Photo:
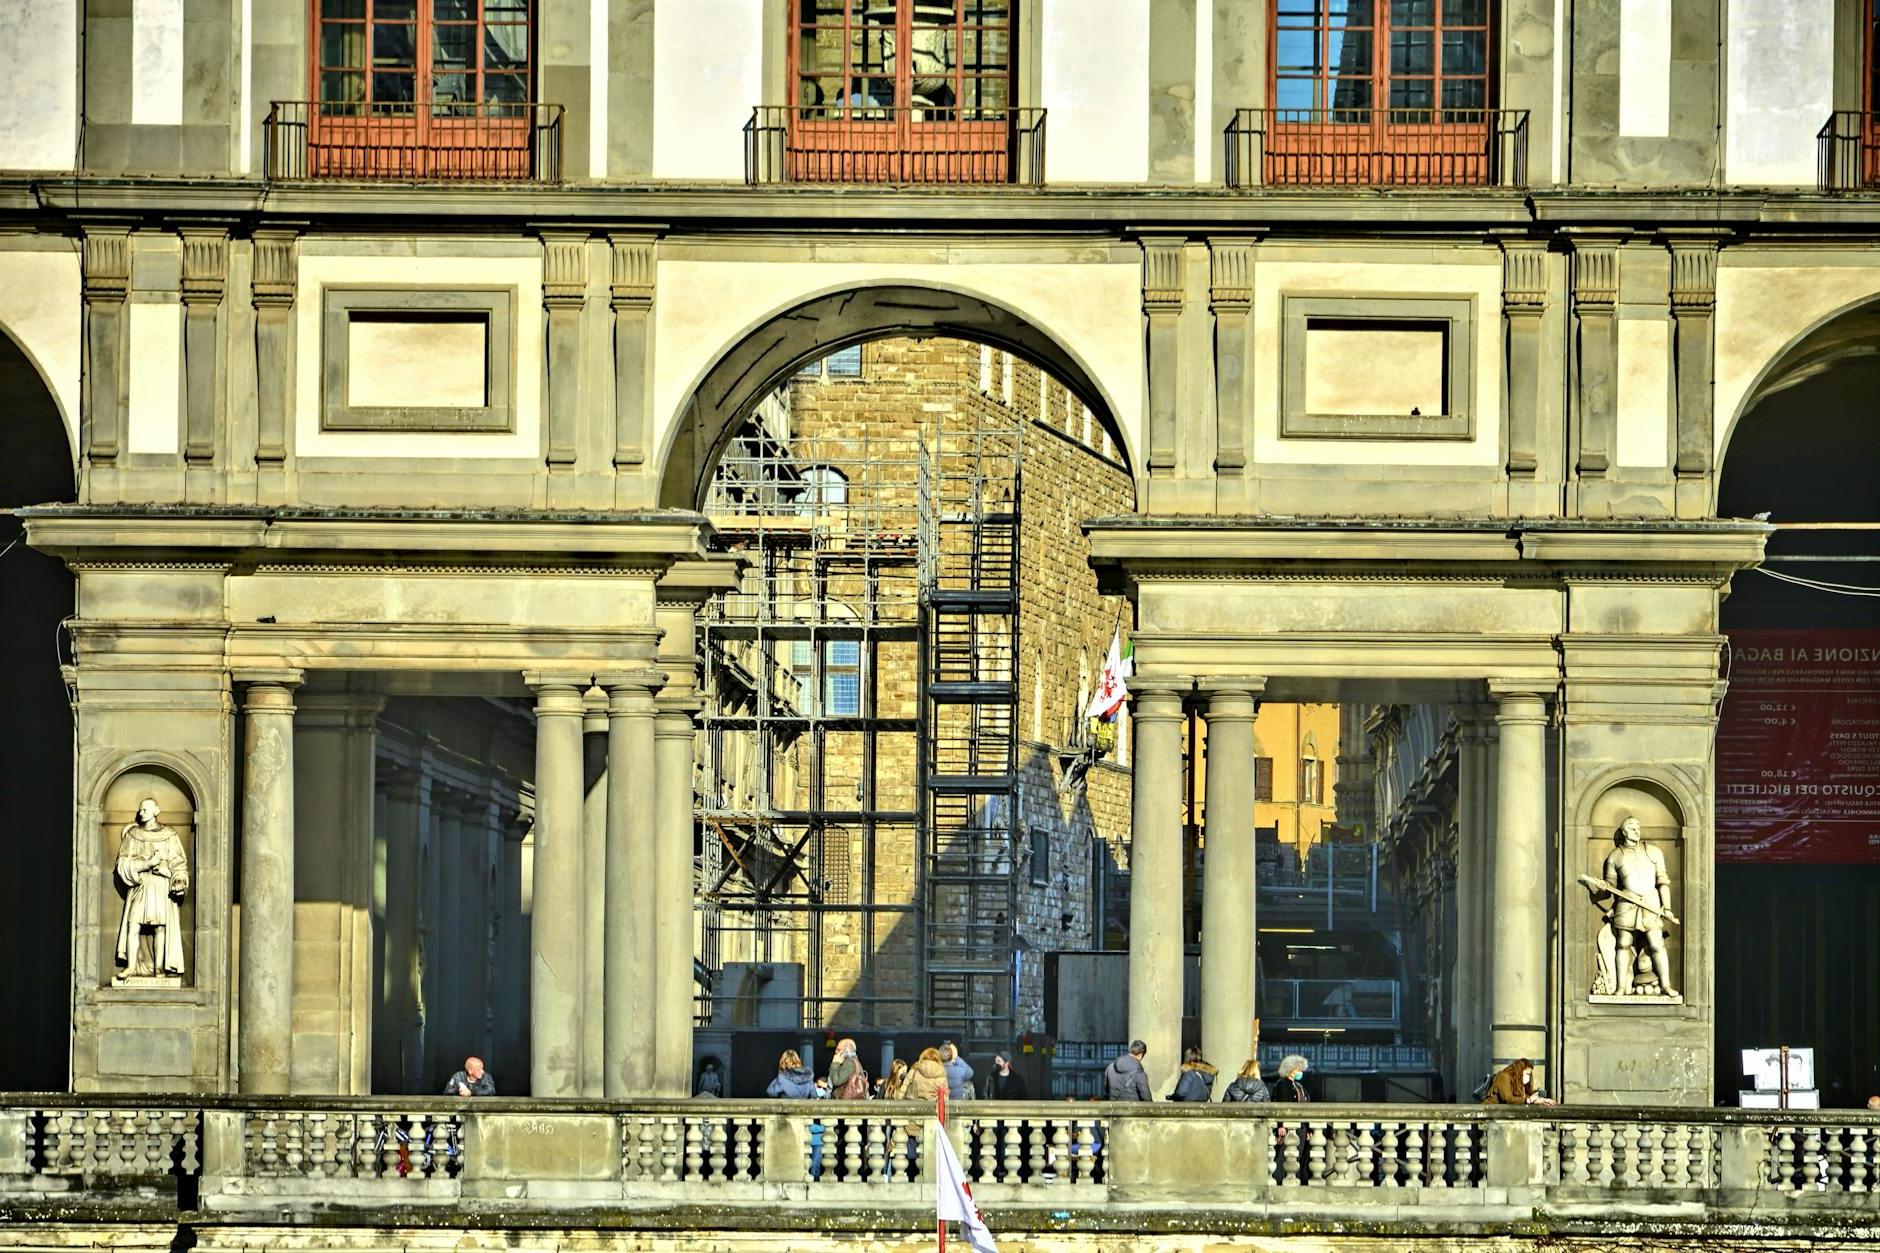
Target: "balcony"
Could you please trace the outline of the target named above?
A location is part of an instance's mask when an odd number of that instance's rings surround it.
[[[498,102],[415,105],[408,102],[366,103],[275,101],[265,119],[266,175],[271,180],[333,180],[395,182],[553,182],[561,178],[562,105]]]
[[[255,1247],[252,1227],[316,1226],[334,1248],[348,1229],[388,1248],[392,1229],[524,1231],[574,1227],[764,1235],[858,1229],[911,1239],[933,1233],[935,1121],[914,1102],[660,1101],[614,1102],[360,1098],[126,1098],[28,1095],[0,1098],[0,1218],[22,1243],[63,1247],[100,1223],[186,1230],[191,1247]],[[1617,1220],[1632,1243],[1658,1236],[1744,1248],[1750,1232],[1799,1244],[1870,1228],[1880,1213],[1880,1117],[1847,1111],[1517,1108],[1419,1105],[1206,1106],[979,1101],[956,1107],[947,1127],[988,1221],[999,1236],[1100,1229],[1118,1238],[1193,1230],[1256,1235],[1349,1223],[1405,1234],[1493,1233],[1545,1242],[1553,1236],[1610,1235]]]
[[[1231,187],[1269,186],[1456,187],[1525,187],[1528,114],[1524,109],[1239,109],[1225,132],[1225,182]]]
[[[1862,190],[1880,186],[1880,114],[1854,111],[1835,111],[1818,134],[1818,172],[1820,189],[1824,191]]]
[[[757,106],[745,128],[745,173],[749,185],[782,183],[936,185],[1043,184],[1046,110],[1039,107],[980,112],[908,106]]]

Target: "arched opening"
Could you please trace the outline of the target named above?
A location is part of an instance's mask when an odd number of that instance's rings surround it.
[[[666,507],[696,508],[705,496],[711,475],[729,443],[766,398],[799,371],[853,346],[881,339],[945,337],[984,346],[1015,360],[1027,362],[1057,381],[1086,408],[1113,443],[1117,460],[1129,464],[1129,451],[1103,393],[1083,364],[1050,334],[1016,312],[976,296],[934,287],[887,285],[834,292],[805,301],[752,328],[718,358],[698,383],[667,442],[659,500]],[[1010,397],[1010,366],[979,373],[989,392],[1000,388]],[[838,371],[823,369],[825,378]]]
[[[946,1038],[981,1062],[1028,1032],[1049,1030],[1056,955],[1106,947],[1105,906],[1118,892],[1101,874],[1127,833],[1128,778],[1085,718],[1093,660],[1109,651],[1124,605],[1098,591],[1080,521],[1134,510],[1135,487],[1107,410],[1077,363],[1009,313],[951,293],[895,288],[811,302],[753,333],[706,375],[667,459],[666,504],[702,508],[727,546],[747,559],[742,585],[703,606],[698,629],[704,676],[699,794],[701,964],[710,975],[711,1026],[699,1030],[695,1054],[728,1059],[731,1096],[762,1091],[784,1046],[815,1057],[832,1030],[855,1038],[873,1074]],[[754,1023],[729,993],[757,981],[771,990]],[[1119,1022],[1088,1038],[1093,1044],[1125,1029]]]
[[[1880,666],[1869,660],[1880,645],[1880,596],[1862,591],[1880,585],[1880,315],[1879,301],[1837,316],[1796,342],[1770,367],[1736,423],[1720,471],[1719,515],[1766,516],[1777,525],[1765,568],[1739,576],[1723,609],[1730,683],[1717,750],[1716,976],[1718,1096],[1730,1100],[1741,1086],[1739,1049],[1785,1045],[1813,1048],[1822,1105],[1858,1107],[1880,1088],[1880,1040],[1874,1029],[1870,991],[1880,980],[1880,952],[1870,940],[1880,929],[1880,755],[1870,751],[1880,697]]]
[[[70,892],[73,813],[72,719],[58,664],[65,659],[59,626],[73,611],[73,579],[60,560],[26,547],[19,519],[0,514],[0,606],[4,615],[0,650],[0,790],[8,806],[8,872],[0,877],[0,949],[16,957],[0,963],[0,1002],[8,1006],[14,1026],[0,1037],[0,1064],[10,1086],[26,1090],[62,1090],[68,1081]],[[73,462],[64,422],[52,393],[31,360],[14,341],[0,331],[0,509],[76,500]]]

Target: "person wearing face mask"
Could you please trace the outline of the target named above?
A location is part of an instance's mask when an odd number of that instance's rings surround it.
[[[1288,1055],[1281,1060],[1278,1076],[1270,1085],[1271,1100],[1277,1103],[1294,1102],[1307,1102],[1311,1099],[1303,1085],[1303,1076],[1309,1066],[1304,1056]]]
[[[1486,1094],[1482,1100],[1483,1104],[1534,1105],[1551,1106],[1556,1102],[1535,1090],[1533,1064],[1525,1058],[1515,1060],[1492,1077]]]

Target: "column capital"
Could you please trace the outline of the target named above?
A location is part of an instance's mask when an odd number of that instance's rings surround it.
[[[664,685],[665,675],[658,670],[646,669],[597,676],[597,684],[605,693],[605,708],[609,719],[649,716],[655,712],[655,697]]]
[[[293,713],[295,706],[295,690],[302,681],[303,672],[297,669],[268,669],[264,670],[237,670],[230,673],[232,681],[245,687],[241,707],[244,713]]]
[[[1552,686],[1541,687],[1530,681],[1490,679],[1488,683],[1489,693],[1496,706],[1494,717],[1498,723],[1527,722],[1546,722],[1548,702],[1555,692]]]
[[[661,696],[655,702],[657,717],[656,737],[661,738],[690,737],[694,731],[694,717],[702,708],[702,702],[682,697],[667,697]]]
[[[1211,721],[1239,719],[1250,720],[1257,716],[1260,700],[1267,679],[1260,677],[1206,677],[1198,680],[1195,687],[1208,697],[1206,717]]]
[[[571,690],[577,695],[583,694],[593,683],[591,673],[567,671],[538,670],[526,672],[522,675],[524,683],[539,694],[551,690],[558,692]]]
[[[1161,720],[1174,721],[1181,717],[1181,704],[1183,697],[1193,689],[1193,681],[1185,677],[1148,676],[1132,678],[1129,682],[1130,716],[1138,722]]]
[[[577,718],[584,716],[586,705],[585,693],[591,685],[587,676],[533,672],[524,675],[525,681],[535,694],[535,711],[538,716],[571,716]]]

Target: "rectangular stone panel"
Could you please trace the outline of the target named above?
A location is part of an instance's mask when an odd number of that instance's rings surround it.
[[[514,429],[514,290],[452,288],[409,290],[327,287],[323,293],[320,421],[324,431],[451,432],[507,433]]]
[[[1445,411],[1446,322],[1367,323],[1307,322],[1304,401],[1310,413],[1347,416],[1437,414]]]
[[[1378,296],[1285,296],[1281,307],[1281,437],[1291,439],[1470,440],[1474,434],[1473,301],[1468,297]]]
[[[346,402],[349,408],[484,408],[488,403],[488,317],[480,313],[403,316],[359,312],[348,321],[348,387]]]

